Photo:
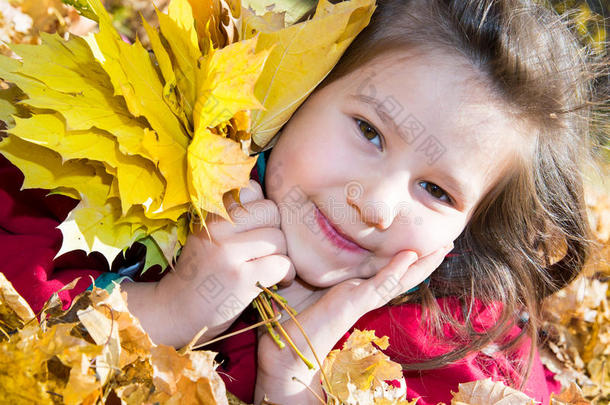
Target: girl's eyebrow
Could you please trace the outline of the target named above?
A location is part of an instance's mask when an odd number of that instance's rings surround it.
[[[400,136],[400,128],[399,126],[390,114],[383,110],[382,106],[382,102],[374,97],[368,96],[361,94],[352,94],[348,97],[357,101],[362,102],[372,107],[379,119],[390,127],[394,133]],[[465,207],[471,204],[474,199],[474,195],[469,187],[464,183],[455,177],[449,172],[443,172],[440,177],[446,179],[447,179],[446,186],[452,194],[454,196],[461,202],[461,205]],[[403,107],[399,105],[394,105],[402,111]]]
[[[370,106],[375,112],[380,120],[386,124],[398,135],[400,135],[400,127],[393,118],[388,112],[383,110],[381,101],[373,97],[360,94],[351,94],[349,97],[352,99],[362,102]],[[402,111],[404,108],[399,105],[395,105]],[[396,101],[393,97],[392,100]]]

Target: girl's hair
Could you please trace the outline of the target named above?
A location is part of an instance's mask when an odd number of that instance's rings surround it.
[[[499,341],[520,318],[523,331],[519,337],[500,347],[504,350],[513,349],[525,334],[531,336],[530,362],[517,367],[521,370],[521,381],[508,381],[514,386],[521,386],[529,373],[537,340],[541,302],[544,297],[566,285],[580,272],[588,256],[592,241],[584,202],[582,171],[586,162],[594,158],[592,135],[596,118],[604,120],[595,101],[604,99],[599,81],[607,73],[600,70],[608,63],[592,63],[592,49],[581,46],[564,19],[547,7],[525,0],[379,0],[371,22],[352,44],[321,87],[351,72],[373,57],[393,49],[439,50],[463,58],[476,68],[492,93],[514,112],[515,122],[526,122],[532,129],[526,139],[531,148],[524,148],[513,167],[480,202],[464,231],[454,243],[456,251],[465,253],[448,259],[432,274],[429,286],[424,285],[414,294],[399,297],[389,303],[397,305],[413,298],[422,302],[427,316],[421,318],[440,336],[447,322],[461,341],[468,338],[469,345],[455,345],[453,350],[439,357],[402,365],[406,369],[429,369],[443,366]],[[469,316],[477,302],[500,308],[496,325],[482,333],[477,331]],[[442,310],[435,297],[455,296],[462,304],[464,323]]]

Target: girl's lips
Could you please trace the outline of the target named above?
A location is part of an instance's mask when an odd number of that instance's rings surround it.
[[[325,235],[336,247],[353,252],[368,252],[368,250],[360,246],[338,230],[318,208],[314,203],[316,221],[320,228]]]

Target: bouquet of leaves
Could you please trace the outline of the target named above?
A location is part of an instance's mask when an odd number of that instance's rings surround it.
[[[142,21],[152,49],[145,49],[137,38],[132,45],[122,40],[100,0],[72,0],[83,16],[99,22],[99,33],[85,37],[71,36],[68,40],[42,32],[40,45],[10,45],[12,51],[22,59],[0,58],[0,78],[15,85],[2,91],[0,118],[6,125],[9,136],[0,142],[0,152],[25,173],[24,188],[41,188],[81,200],[60,226],[64,242],[57,256],[72,250],[99,251],[111,262],[137,240],[147,247],[146,270],[154,265],[171,266],[190,232],[204,223],[207,213],[215,213],[230,221],[221,197],[231,191],[238,201],[239,189],[247,185],[256,157],[252,155],[263,150],[289,117],[332,68],[354,37],[367,25],[374,8],[374,0],[352,0],[334,5],[321,0],[312,19],[286,27],[283,13],[269,12],[260,16],[241,6],[239,0],[171,0],[167,15],[158,11],[159,30]]]

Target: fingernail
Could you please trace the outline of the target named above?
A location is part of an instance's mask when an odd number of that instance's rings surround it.
[[[407,254],[408,260],[409,263],[411,264],[417,261],[418,257],[417,253],[411,251]]]
[[[255,201],[258,197],[258,195],[255,189],[254,189],[251,184],[250,186],[240,189],[239,198],[241,203],[243,204],[247,202]]]

